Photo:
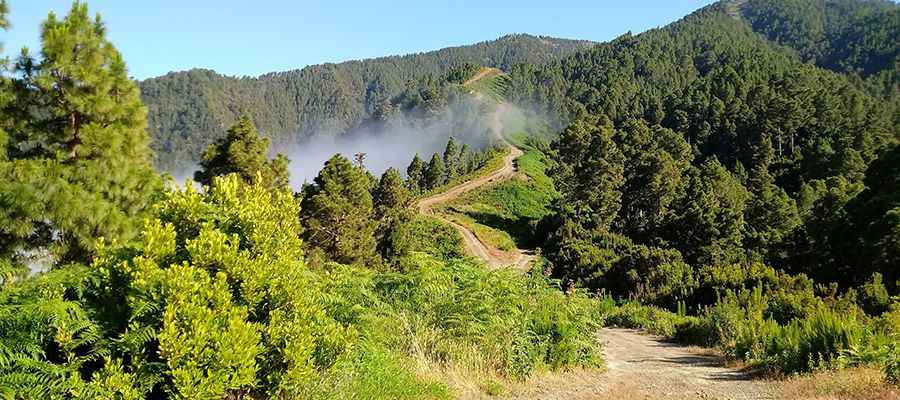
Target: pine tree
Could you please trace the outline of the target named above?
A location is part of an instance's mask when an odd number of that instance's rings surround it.
[[[313,184],[306,188],[301,205],[300,217],[305,229],[303,236],[307,246],[322,250],[327,257],[337,262],[347,264],[364,264],[377,261],[375,236],[376,222],[374,218],[373,200],[369,190],[370,186],[365,172],[354,166],[343,156],[337,154],[326,162],[324,167],[315,179]]]
[[[443,161],[439,155],[435,152],[429,163],[425,172],[425,180],[426,184],[425,187],[429,190],[436,188],[442,185],[446,182],[445,177],[445,166]]]
[[[675,201],[668,238],[691,265],[719,265],[741,261],[745,258],[741,244],[744,237],[745,213],[751,195],[735,177],[716,159],[712,158],[688,172],[686,185]]]
[[[626,160],[625,167],[625,183],[622,188],[622,208],[616,225],[622,227],[624,232],[636,239],[651,239],[653,230],[661,225],[681,183],[683,173],[690,165],[692,158],[689,146],[682,136],[668,129],[657,127],[652,130],[642,121],[629,121],[616,136]]]
[[[100,18],[90,19],[86,4],[75,2],[69,14],[61,20],[51,13],[41,29],[42,58],[38,61],[24,53],[17,65],[17,71],[21,78],[15,81],[16,101],[10,106],[13,122],[7,145],[10,164],[0,172],[5,183],[0,191],[10,190],[18,201],[5,207],[16,229],[0,226],[4,236],[25,239],[35,245],[35,233],[52,231],[36,244],[55,246],[63,260],[85,260],[99,238],[125,240],[131,239],[162,185],[152,166],[146,130],[146,110],[140,99],[137,85],[129,78],[122,56],[105,37],[105,28]],[[2,246],[19,246],[23,241],[14,240]]]
[[[613,139],[614,131],[611,123],[607,118],[585,117],[568,126],[554,143],[554,147],[558,154],[558,165],[550,171],[564,199],[562,203],[568,212],[574,213],[580,222],[588,224],[589,229],[599,228],[608,229],[621,208],[622,195],[620,190],[624,182],[624,156]]]
[[[443,161],[445,165],[447,182],[460,175],[460,150],[456,141],[451,137],[450,137],[445,148],[443,155]]]
[[[240,118],[238,122],[229,129],[226,136],[215,143],[209,145],[200,164],[202,169],[195,173],[194,178],[197,182],[207,186],[211,185],[215,176],[221,176],[233,173],[238,174],[245,183],[254,183],[258,174],[262,181],[263,185],[270,188],[286,188],[289,184],[288,158],[280,153],[274,160],[268,160],[269,139],[260,137],[250,117],[245,115]]]
[[[418,193],[425,190],[425,165],[417,152],[407,169],[407,187],[414,193]]]
[[[473,171],[473,166],[472,153],[471,149],[468,145],[464,143],[460,148],[459,157],[459,164],[460,174],[467,174]]]
[[[390,257],[391,237],[399,225],[410,220],[411,214],[412,197],[403,180],[398,170],[390,167],[382,176],[373,194],[375,217],[378,222],[377,234],[379,245],[379,252],[386,257]]]

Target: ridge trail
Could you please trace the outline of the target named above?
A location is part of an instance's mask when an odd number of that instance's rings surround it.
[[[487,263],[490,268],[494,269],[506,266],[513,266],[518,269],[525,269],[535,257],[522,249],[515,249],[515,257],[511,260],[501,251],[491,247],[482,242],[475,234],[465,227],[456,223],[441,215],[433,212],[435,207],[450,201],[470,191],[492,184],[498,183],[511,178],[517,173],[515,162],[517,158],[524,154],[520,149],[503,140],[510,152],[503,158],[503,165],[498,169],[484,176],[467,181],[455,186],[444,192],[421,199],[418,203],[419,212],[426,215],[431,215],[453,226],[460,234],[469,253]]]

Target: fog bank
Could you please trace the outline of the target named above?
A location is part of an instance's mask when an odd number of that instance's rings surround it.
[[[426,162],[436,153],[442,154],[449,138],[453,137],[458,142],[467,144],[474,150],[485,149],[500,132],[491,132],[497,129],[496,116],[501,108],[493,104],[489,104],[469,98],[448,106],[437,112],[413,116],[395,115],[382,122],[368,122],[342,135],[325,132],[319,133],[296,144],[275,146],[272,152],[286,154],[290,160],[291,185],[296,191],[306,182],[311,182],[321,169],[324,163],[335,154],[340,153],[352,161],[356,153],[365,153],[364,166],[377,177],[390,167],[398,168],[404,176],[406,168],[416,153]]]

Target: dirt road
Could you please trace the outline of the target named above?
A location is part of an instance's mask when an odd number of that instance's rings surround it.
[[[530,253],[516,248],[514,258],[510,259],[506,253],[485,244],[470,230],[440,215],[433,212],[435,207],[457,198],[463,194],[476,189],[512,178],[516,174],[515,159],[524,154],[521,150],[506,142],[510,152],[504,157],[502,167],[489,174],[460,184],[444,192],[420,200],[418,204],[420,213],[432,215],[453,226],[460,234],[467,250],[470,254],[483,260],[491,269],[509,266],[519,269],[525,269],[534,258]]]
[[[669,343],[659,338],[628,329],[603,329],[599,339],[603,341],[607,371],[576,371],[540,378],[521,393],[512,394],[509,398],[553,400],[572,399],[578,400],[595,399],[621,400],[628,399],[722,399],[739,400],[772,399],[774,391],[771,383],[760,380],[750,380],[745,373],[724,366],[721,357],[704,353],[700,350]]]
[[[496,68],[484,68],[464,82],[463,85],[467,87],[480,80],[504,74],[503,71]]]

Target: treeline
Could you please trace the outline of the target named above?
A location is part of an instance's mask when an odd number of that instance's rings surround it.
[[[417,153],[407,168],[407,185],[413,193],[420,194],[439,188],[477,171],[485,166],[487,162],[498,156],[504,150],[490,146],[483,151],[474,151],[466,144],[459,145],[451,136],[448,142],[443,154],[434,153],[426,164]]]
[[[898,237],[900,136],[894,106],[859,83],[858,78],[815,67],[762,37],[736,16],[733,2],[721,2],[697,12],[672,25],[636,36],[628,35],[549,65],[514,68],[510,94],[516,101],[559,116],[558,122],[569,121],[551,147],[557,164],[550,172],[561,195],[553,215],[542,221],[551,274],[572,285],[617,298],[659,306],[681,315],[667,333],[722,347],[729,355],[789,373],[872,361],[890,368],[897,377],[896,342],[900,282]],[[875,48],[895,45],[893,38],[882,37],[890,43],[865,41]],[[773,2],[744,3],[744,12]],[[885,6],[877,12],[892,13],[897,7]],[[871,6],[860,2],[860,14]],[[844,357],[859,350],[855,360]],[[625,310],[641,314],[641,308]]]
[[[506,70],[519,63],[543,63],[558,59],[590,46],[592,42],[510,34],[497,40],[425,53],[315,66],[293,71],[268,74],[255,78],[236,78],[223,76],[208,70],[195,70],[174,73],[140,82],[142,97],[148,108],[149,131],[153,140],[151,146],[156,154],[156,164],[161,170],[173,171],[195,163],[207,145],[222,136],[222,132],[245,113],[254,120],[263,134],[279,144],[291,144],[316,133],[339,135],[376,113],[379,105],[403,92],[411,81],[415,82],[426,76],[443,77],[455,67],[458,74],[475,65],[485,65]]]

